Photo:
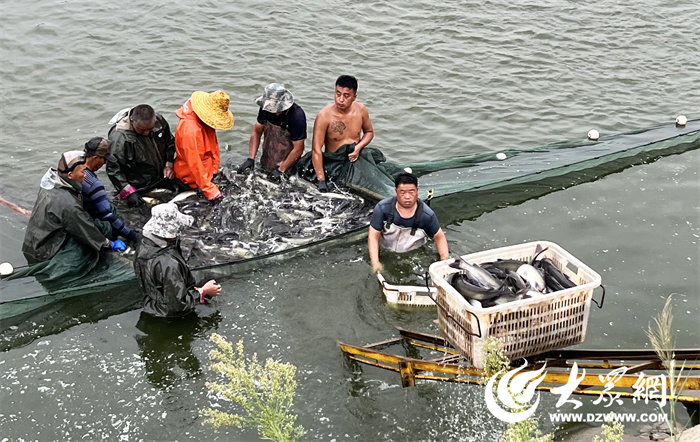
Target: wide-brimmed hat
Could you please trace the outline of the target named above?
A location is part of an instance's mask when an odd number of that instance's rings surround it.
[[[158,237],[166,239],[176,238],[179,234],[182,228],[191,226],[194,220],[194,217],[179,212],[177,205],[173,203],[165,203],[153,206],[151,210],[152,218],[143,226],[144,233],[150,233]]]
[[[193,93],[190,100],[194,111],[199,118],[206,124],[211,127],[218,130],[227,130],[232,128],[234,124],[234,117],[232,113],[229,109],[230,96],[223,91],[219,90],[211,93],[199,91]]]
[[[72,172],[77,165],[85,164],[85,155],[83,151],[74,150],[66,152],[62,155],[58,163],[58,171],[64,174]]]
[[[111,152],[112,141],[101,137],[94,137],[88,141],[85,145],[84,150],[87,156],[97,156],[105,158],[108,162],[116,163],[117,159]]]
[[[282,112],[290,108],[294,103],[294,99],[292,93],[288,90],[287,90],[283,84],[275,83],[271,83],[264,88],[264,94],[255,100],[256,104],[264,110],[273,113]]]

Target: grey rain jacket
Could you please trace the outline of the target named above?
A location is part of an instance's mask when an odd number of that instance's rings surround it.
[[[183,316],[193,311],[196,305],[200,303],[200,293],[195,288],[195,279],[185,261],[182,255],[178,240],[169,243],[163,240],[154,239],[148,236],[144,236],[137,249],[134,261],[134,270],[144,295],[143,311],[156,317],[174,317]]]
[[[40,190],[27,226],[22,248],[23,253],[29,262],[47,261],[57,254],[70,237],[98,252],[108,241],[95,225],[89,215],[83,208],[81,194],[82,188],[80,183],[70,179],[61,174],[55,168],[50,168],[42,178]]]
[[[133,130],[129,117],[131,110],[114,125],[109,130],[108,137],[113,143],[111,151],[117,158],[117,163],[107,162],[106,169],[108,177],[119,193],[129,184],[138,189],[154,184],[164,177],[163,172],[164,167],[168,166],[172,167],[175,156],[175,142],[168,123],[162,115],[156,113],[156,125],[149,135],[144,137]]]

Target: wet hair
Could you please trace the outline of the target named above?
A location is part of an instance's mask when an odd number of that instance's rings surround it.
[[[145,104],[141,104],[132,109],[130,116],[130,120],[135,123],[140,124],[151,124],[155,120],[156,116],[154,109],[149,105]]]
[[[347,88],[352,89],[357,94],[358,83],[356,78],[352,76],[346,75],[341,75],[336,81],[336,87],[339,86],[343,88]]]
[[[395,188],[398,188],[400,184],[412,184],[416,186],[417,188],[418,184],[418,180],[416,176],[410,173],[401,173],[395,177]]]

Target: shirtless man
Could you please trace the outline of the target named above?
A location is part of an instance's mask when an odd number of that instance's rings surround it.
[[[314,124],[312,148],[312,161],[318,182],[318,189],[323,192],[328,191],[323,164],[323,153],[322,149],[324,145],[327,153],[335,152],[342,147],[346,145],[351,152],[347,158],[354,163],[359,157],[361,150],[370,143],[374,136],[373,130],[368,111],[364,104],[355,101],[357,97],[357,81],[353,76],[343,75],[337,78],[335,89],[335,102],[326,106],[318,113]]]

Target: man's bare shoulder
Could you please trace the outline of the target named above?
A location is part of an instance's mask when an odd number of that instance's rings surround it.
[[[353,103],[353,106],[357,106],[357,110],[363,112],[367,112],[367,107],[362,103],[357,101]]]
[[[335,103],[330,103],[321,109],[318,113],[316,119],[322,118],[329,118],[332,114],[335,107]]]

